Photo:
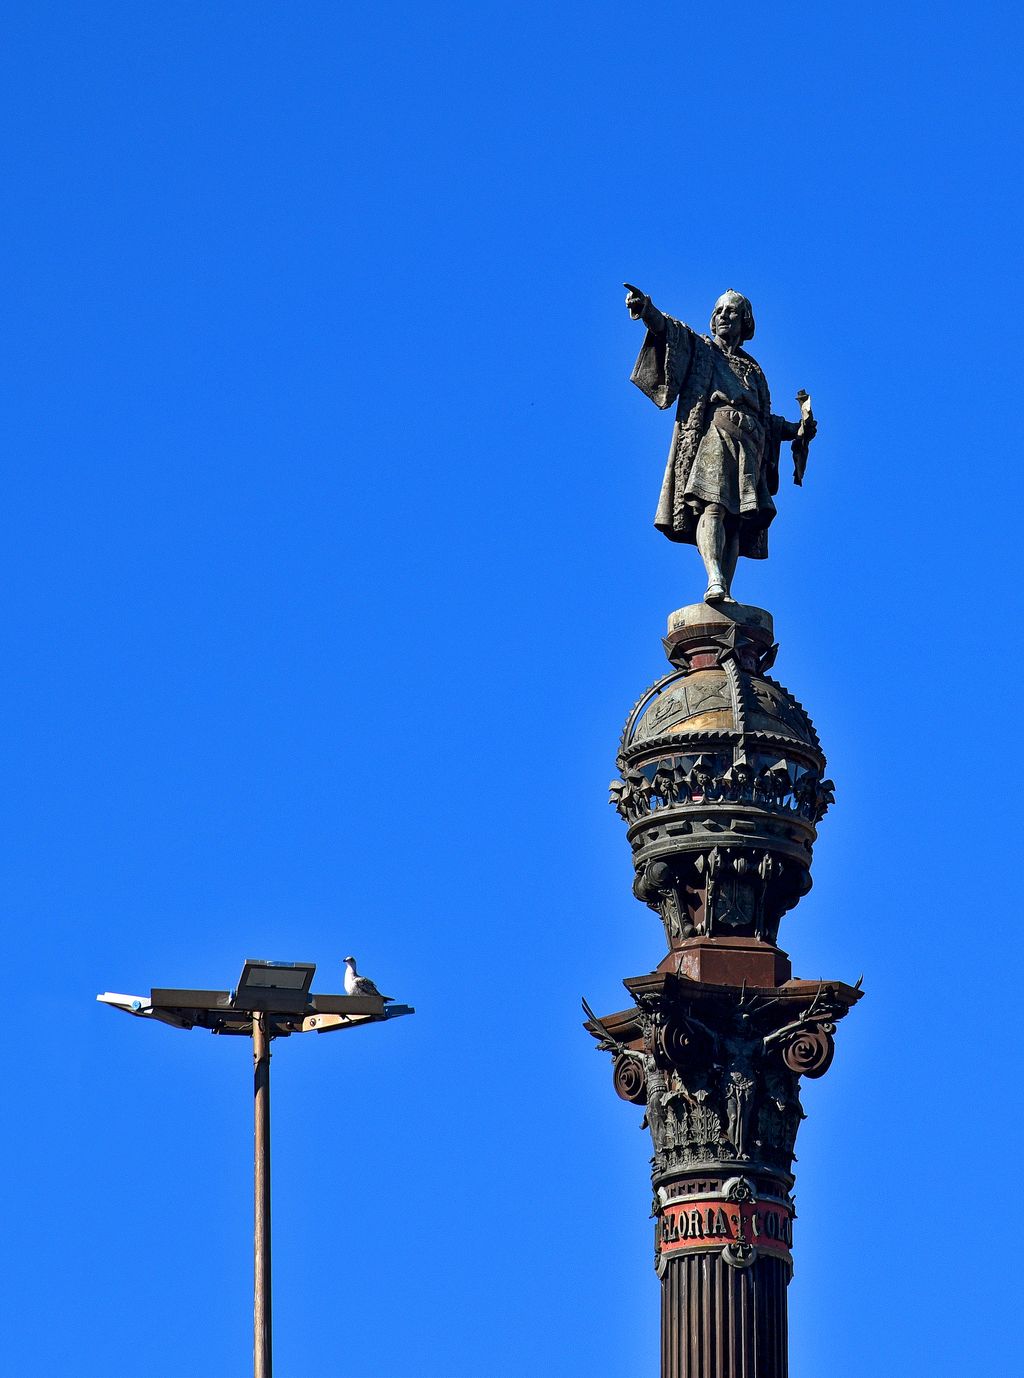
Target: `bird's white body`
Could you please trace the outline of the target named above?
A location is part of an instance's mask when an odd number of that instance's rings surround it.
[[[344,989],[347,996],[372,996],[388,1001],[391,997],[383,996],[373,981],[368,978],[358,974],[355,957],[345,957]]]

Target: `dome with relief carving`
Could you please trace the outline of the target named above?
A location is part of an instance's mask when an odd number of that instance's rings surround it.
[[[682,669],[666,676],[650,688],[632,711],[623,732],[622,749],[625,755],[663,741],[699,739],[701,735],[742,734],[754,741],[774,739],[820,755],[820,743],[810,718],[798,701],[778,682],[766,676],[750,672],[737,662],[689,671]]]
[[[713,737],[741,735],[753,741],[777,740],[821,759],[819,739],[808,714],[792,694],[767,674],[777,652],[769,613],[737,604],[722,606],[733,609],[732,616],[703,604],[674,613],[664,646],[676,669],[652,685],[633,708],[622,733],[621,752],[631,758],[665,741],[669,746],[685,741],[699,741],[706,733]]]
[[[612,801],[626,822],[637,874],[636,894],[665,915],[665,893],[676,894],[677,935],[686,936],[680,905],[686,902],[695,931],[712,931],[709,879],[714,872],[718,894],[729,875],[735,924],[774,934],[780,917],[810,886],[810,863],[817,825],[832,799],[833,784],[824,777],[825,759],[811,719],[797,699],[767,673],[777,654],[770,614],[739,604],[699,605],[673,613],[664,647],[675,669],[648,689],[629,714],[620,743],[620,778],[611,785]]]

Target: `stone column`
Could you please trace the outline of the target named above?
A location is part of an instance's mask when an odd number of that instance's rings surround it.
[[[670,619],[666,650],[675,669],[641,697],[626,724],[611,798],[627,824],[635,870],[634,893],[662,919],[669,950],[655,971],[624,981],[633,1005],[601,1019],[587,1006],[587,1028],[613,1059],[615,1091],[644,1110],[652,1141],[656,1269],[662,1285],[662,1378],[787,1378],[787,1287],[792,1269],[794,1144],[801,1119],[800,1079],[824,1075],[833,1059],[835,1026],[861,995],[844,982],[793,980],[789,958],[776,942],[781,919],[810,887],[810,862],[818,823],[831,803],[833,789],[813,724],[799,703],[766,673],[776,653],[770,616],[762,610],[726,604],[682,609]]]
[[[788,1343],[786,1294],[790,1273],[789,1265],[779,1258],[758,1258],[747,1271],[737,1272],[714,1255],[692,1254],[668,1263],[662,1282],[662,1348],[661,1371],[664,1378],[781,1378],[788,1373]]]

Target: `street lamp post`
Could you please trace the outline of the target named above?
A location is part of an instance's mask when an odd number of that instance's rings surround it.
[[[108,992],[98,995],[96,1000],[141,1018],[154,1019],[182,1029],[203,1028],[217,1034],[251,1035],[253,1044],[254,1085],[254,1378],[272,1378],[270,1162],[270,1051],[272,1039],[302,1032],[326,1033],[414,1013],[412,1007],[391,1002],[377,995],[315,995],[310,989],[316,966],[311,963],[283,963],[248,959],[234,991],[152,988],[149,998]]]
[[[253,1019],[254,1095],[254,1378],[272,1378],[270,1167],[270,1037],[266,1025],[267,1015],[259,1012]]]

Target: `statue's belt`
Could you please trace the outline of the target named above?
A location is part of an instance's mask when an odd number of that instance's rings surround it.
[[[722,429],[738,434],[754,435],[761,436],[764,429],[760,419],[748,412],[731,407],[717,406],[712,417],[712,423]]]

